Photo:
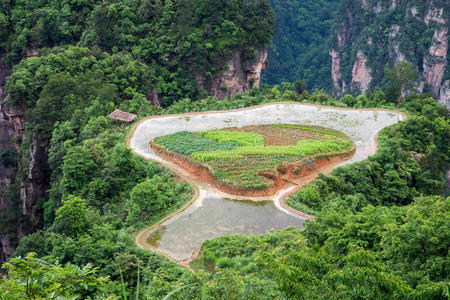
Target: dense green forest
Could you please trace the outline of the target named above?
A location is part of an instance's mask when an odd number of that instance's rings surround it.
[[[68,277],[66,295],[129,295],[160,299],[172,291],[172,297],[179,299],[204,297],[218,299],[343,298],[386,298],[442,299],[448,288],[448,216],[449,200],[442,197],[444,192],[443,171],[448,164],[450,127],[448,111],[428,96],[409,96],[401,104],[410,117],[405,121],[385,129],[380,137],[380,148],[377,154],[368,160],[338,169],[330,176],[323,176],[291,198],[294,207],[300,204],[316,213],[316,221],[308,223],[305,232],[291,229],[252,237],[223,237],[203,244],[201,258],[192,265],[208,271],[194,274],[150,252],[136,248],[130,234],[134,229],[153,222],[185,202],[191,194],[189,187],[181,183],[175,183],[171,174],[152,163],[143,161],[131,153],[124,145],[127,128],[113,123],[100,115],[84,122],[77,117],[57,124],[52,134],[50,154],[53,181],[50,200],[44,204],[45,229],[23,238],[14,255],[23,257],[31,251],[46,257],[42,262],[31,256],[10,262],[10,279],[1,282],[7,291],[24,292],[23,279],[27,278],[44,286],[35,286],[35,292],[45,296],[59,291],[53,284]],[[261,93],[255,89],[230,101],[220,101],[210,98],[197,102],[186,99],[162,110],[143,105],[134,111],[141,116],[182,112],[228,109],[275,101],[298,101],[343,106],[348,106],[321,93],[299,95],[293,91],[274,88]],[[369,107],[388,104],[381,93],[358,96],[355,107]],[[84,278],[85,287],[70,285],[76,278]],[[38,265],[39,273],[26,273],[30,265]],[[96,101],[84,111],[95,111],[101,101]],[[51,269],[64,274],[56,278],[49,275]],[[99,269],[76,269],[89,263]],[[421,153],[419,160],[410,153]],[[85,277],[83,272],[96,275]]]
[[[162,104],[168,105],[184,97],[198,98],[205,95],[204,87],[197,85],[196,77],[202,78],[206,84],[224,69],[225,59],[235,51],[240,51],[246,60],[252,60],[255,47],[270,44],[274,20],[269,5],[266,1],[218,1],[208,0],[168,1],[152,0],[117,1],[108,0],[76,1],[28,0],[30,1],[1,1],[0,6],[0,21],[2,25],[0,50],[6,53],[5,61],[10,64],[18,63],[24,56],[35,51],[45,55],[52,51],[51,47],[75,44],[90,48],[94,55],[101,55],[105,51],[111,54],[127,55],[134,60],[147,64],[149,68],[146,72],[146,94],[154,87],[161,98]]]
[[[0,299],[207,299],[445,299],[449,297],[450,198],[443,176],[450,164],[450,113],[428,94],[401,97],[401,86],[386,78],[387,92],[380,89],[355,97],[346,94],[342,99],[331,98],[321,91],[310,93],[289,83],[250,91],[222,101],[207,96],[195,80],[198,74],[208,81],[224,69],[223,60],[235,50],[251,61],[254,47],[270,44],[274,15],[265,1],[209,0],[127,0],[123,1],[93,0],[60,1],[48,0],[2,0],[0,4],[0,57],[12,68],[5,84],[5,105],[23,111],[24,128],[10,142],[18,146],[1,151],[0,164],[15,171],[6,190],[0,192],[5,196],[0,215],[0,231],[14,240],[15,227],[28,228],[32,233],[22,238],[10,261],[3,265],[4,276],[0,277]],[[305,231],[291,228],[258,236],[227,236],[204,242],[198,259],[190,264],[196,273],[179,266],[164,257],[135,246],[134,234],[180,208],[194,195],[193,188],[163,166],[133,154],[125,143],[132,126],[121,124],[106,117],[116,108],[136,114],[138,120],[148,116],[239,108],[281,100],[343,107],[400,109],[408,115],[407,119],[380,132],[378,152],[367,160],[336,169],[331,175],[323,175],[290,197],[288,202],[292,207],[315,215],[315,221],[307,222]],[[272,50],[274,72],[265,79],[272,83],[303,78],[309,88],[326,88],[330,79],[325,76],[325,47],[320,46],[328,34],[332,11],[337,3],[333,1],[298,3],[289,1],[300,14],[288,11],[284,30],[277,29],[276,40],[302,35],[294,45],[275,43]],[[33,215],[23,215],[22,184],[28,177],[32,150],[40,147],[44,156],[41,170],[46,191],[35,203]],[[148,94],[155,87],[163,106],[150,106]],[[271,1],[275,13],[288,8],[281,2]],[[298,60],[293,54],[298,48],[312,56]],[[283,70],[289,70],[293,77],[282,77]],[[312,19],[318,26],[309,25]]]
[[[330,73],[331,67],[331,61],[328,44],[330,37],[334,13],[339,6],[340,0],[301,1],[291,0],[271,0],[270,3],[276,17],[276,26],[273,41],[270,47],[267,70],[263,74],[263,82],[269,84],[279,84],[283,82],[293,82],[300,78],[306,83],[308,90],[323,89],[327,91],[331,90],[332,84]]]

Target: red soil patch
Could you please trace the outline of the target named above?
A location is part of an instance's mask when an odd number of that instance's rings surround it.
[[[278,191],[298,180],[316,172],[316,170],[321,169],[328,165],[333,164],[347,159],[354,153],[354,147],[350,153],[348,152],[330,157],[321,157],[316,159],[306,158],[304,159],[309,161],[303,164],[301,168],[298,168],[299,162],[293,162],[286,166],[281,166],[277,168],[278,174],[274,174],[267,172],[259,174],[273,181],[273,186],[267,187],[265,189],[259,190],[244,189],[231,186],[220,183],[209,171],[206,167],[193,163],[186,157],[177,153],[169,152],[152,143],[151,146],[155,153],[168,160],[176,164],[188,172],[191,176],[204,182],[209,183],[214,186],[219,190],[229,194],[248,197],[261,197],[274,195]]]
[[[225,128],[221,130],[240,132],[250,132],[254,133],[259,134],[264,137],[264,145],[272,145],[285,146],[296,145],[299,141],[304,140],[318,140],[323,139],[324,134],[312,131],[295,128],[290,128],[271,125],[252,125],[248,126]],[[316,129],[337,133],[342,134],[336,131],[326,128],[318,126],[308,126],[302,125],[300,126]],[[342,137],[336,137],[336,139],[343,139],[347,138],[343,135]]]

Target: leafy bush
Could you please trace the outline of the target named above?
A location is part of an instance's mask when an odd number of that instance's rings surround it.
[[[153,177],[136,185],[132,190],[130,194],[130,199],[128,204],[129,212],[127,219],[127,221],[131,224],[141,221],[146,221],[150,220],[152,216],[158,215],[172,206],[182,198],[186,201],[185,197],[180,197],[185,191],[189,191],[188,185],[184,182],[176,183],[172,180],[168,180],[158,175],[154,175]]]

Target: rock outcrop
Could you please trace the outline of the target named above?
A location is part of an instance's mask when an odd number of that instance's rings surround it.
[[[395,0],[383,1],[379,0],[375,1],[358,0],[351,6],[345,8],[342,12],[341,20],[334,33],[334,43],[329,52],[332,64],[331,75],[336,95],[340,96],[347,92],[361,93],[367,91],[376,86],[380,86],[384,75],[384,65],[394,67],[399,61],[407,61],[414,65],[420,72],[414,90],[418,92],[431,91],[436,99],[449,107],[449,86],[446,73],[448,68],[447,57],[449,51],[448,44],[448,13],[442,3],[431,0],[427,0],[419,6],[412,0],[403,2]],[[385,17],[387,12],[391,15],[401,16],[401,18]],[[417,36],[423,37],[419,42]]]
[[[0,62],[0,155],[7,153],[14,153],[17,155],[15,163],[5,163],[4,159],[0,160],[0,224],[4,225],[3,222],[15,223],[7,226],[0,226],[0,264],[8,259],[13,252],[20,238],[36,229],[40,225],[36,221],[36,209],[35,205],[39,199],[46,197],[46,191],[49,187],[47,174],[45,174],[47,169],[47,146],[36,140],[29,137],[27,144],[30,144],[29,148],[24,147],[22,143],[26,138],[24,126],[25,112],[26,108],[8,104],[9,98],[5,90],[5,81],[10,72],[9,67]],[[15,195],[12,200],[8,195],[11,185],[15,185],[19,191],[19,195]],[[25,222],[28,226],[22,226]]]
[[[340,53],[334,49],[331,49],[329,53],[332,58],[332,64],[331,75],[333,82],[334,89],[337,91],[339,96],[343,96],[342,95],[345,90],[345,86],[344,88],[345,83],[341,80],[342,76],[342,74],[340,70],[340,59],[341,61]]]
[[[389,34],[388,44],[389,46],[389,53],[392,58],[393,58],[394,64],[396,64],[401,61],[405,61],[405,55],[400,51],[400,47],[398,37],[400,29],[400,25],[395,24],[393,26],[392,24]]]
[[[20,128],[23,129],[23,124],[20,120],[20,118],[15,118],[18,114],[6,106],[5,103],[7,99],[5,92],[5,80],[11,70],[1,61],[1,55],[0,57],[0,154],[2,158],[0,162],[0,222],[2,223],[7,220],[7,211],[11,208],[11,204],[7,198],[7,190],[13,179],[17,166],[11,165],[6,163],[3,158],[6,151],[14,151],[17,145],[13,141],[15,134]],[[12,233],[2,225],[0,231],[0,265],[10,257],[16,247],[17,239],[15,238],[17,232]]]
[[[363,53],[362,51],[358,51],[356,60],[353,66],[352,73],[352,85],[357,89],[364,93],[367,91],[372,80],[371,71],[371,70],[367,65],[367,58]]]
[[[218,76],[211,81],[211,83],[207,84],[203,81],[202,77],[197,76],[197,83],[207,90],[208,94],[219,99],[231,98],[240,93],[243,93],[249,90],[253,87],[259,87],[261,76],[261,72],[265,67],[267,56],[267,47],[261,47],[256,49],[254,58],[250,61],[244,61],[240,51],[237,51],[233,53],[226,64],[227,68]]]
[[[447,68],[448,37],[448,27],[444,26],[443,27],[437,28],[434,33],[431,45],[428,51],[428,55],[424,56],[423,67],[423,72],[425,83],[429,85],[432,92],[435,97],[441,102],[445,103],[445,99],[441,99],[441,89],[445,89],[443,82],[442,82],[444,74]],[[445,93],[446,92],[442,93],[442,97],[445,98]]]
[[[446,80],[442,86],[440,90],[440,93],[438,102],[450,108],[450,80]]]

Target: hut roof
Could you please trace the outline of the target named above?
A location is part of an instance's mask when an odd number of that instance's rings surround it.
[[[137,116],[133,114],[116,109],[116,110],[109,115],[110,118],[116,120],[122,121],[127,123],[131,123]]]

